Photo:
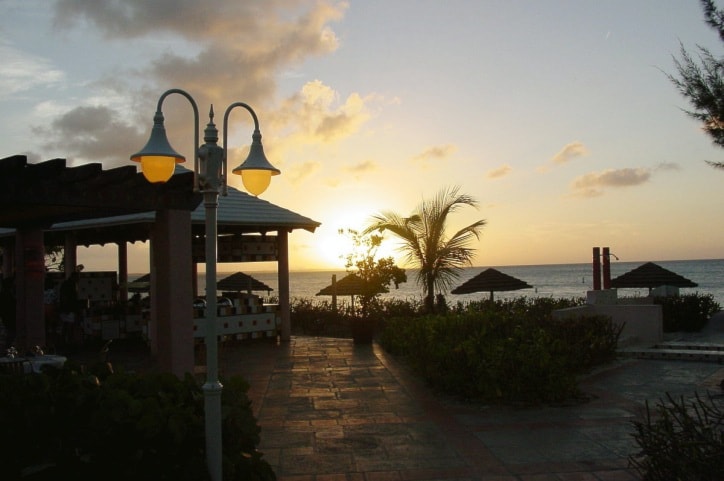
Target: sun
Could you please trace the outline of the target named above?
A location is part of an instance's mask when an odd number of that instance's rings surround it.
[[[345,209],[344,213],[322,222],[322,224],[314,234],[315,255],[320,268],[344,269],[347,256],[355,250],[352,236],[347,233],[348,229],[362,230],[368,221],[370,213],[363,209],[353,210]],[[396,248],[397,242],[387,234],[376,254],[376,258],[394,257],[397,261],[399,254]]]

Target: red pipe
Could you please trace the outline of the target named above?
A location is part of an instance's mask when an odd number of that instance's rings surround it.
[[[609,247],[604,247],[602,256],[603,282],[603,289],[610,289],[611,285],[610,262],[610,252]]]
[[[601,290],[601,264],[600,247],[593,247],[593,290]]]

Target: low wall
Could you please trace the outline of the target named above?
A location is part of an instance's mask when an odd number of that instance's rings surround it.
[[[619,347],[640,346],[653,346],[663,340],[663,327],[662,310],[660,305],[648,304],[588,304],[583,306],[557,310],[553,312],[554,319],[562,319],[584,315],[593,315],[609,316],[616,325],[624,324],[619,341]]]

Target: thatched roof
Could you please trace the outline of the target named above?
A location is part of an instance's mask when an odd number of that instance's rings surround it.
[[[510,291],[528,288],[532,288],[532,286],[521,280],[492,268],[488,268],[451,291],[452,294],[466,294],[480,292],[490,292],[490,298],[493,299],[493,292],[500,291]]]
[[[316,295],[360,295],[365,293],[365,282],[355,274],[351,273],[346,276],[335,283],[331,284],[319,291]],[[380,293],[388,292],[388,290],[383,288],[377,292]]]
[[[255,291],[264,291],[271,292],[273,289],[264,283],[242,272],[237,272],[222,279],[217,282],[217,289],[221,291],[232,292]]]
[[[682,276],[664,268],[652,262],[648,262],[616,278],[611,280],[611,287],[618,288],[648,288],[650,289],[662,286],[685,287],[697,287],[698,284]]]

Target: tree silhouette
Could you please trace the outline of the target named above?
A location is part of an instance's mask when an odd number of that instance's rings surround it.
[[[482,228],[487,222],[481,219],[457,231],[449,237],[446,234],[448,215],[465,206],[477,207],[477,201],[470,196],[458,193],[459,187],[443,188],[433,199],[423,200],[410,217],[404,217],[392,212],[383,212],[373,216],[365,232],[380,231],[389,231],[402,241],[401,250],[406,256],[406,261],[419,269],[416,280],[422,286],[426,310],[430,312],[434,311],[435,299],[435,291],[447,292],[458,277],[462,268],[470,265],[475,251],[470,245],[473,238],[478,239]]]
[[[678,72],[678,76],[668,75],[668,77],[693,106],[693,110],[684,110],[688,115],[701,122],[706,133],[713,139],[713,144],[724,148],[724,58],[718,58],[707,49],[697,45],[698,55],[693,56],[681,44],[681,59],[673,59]],[[724,43],[724,12],[715,5],[713,0],[700,0],[706,23],[718,33],[720,40]],[[705,161],[717,169],[724,169],[724,162]]]

